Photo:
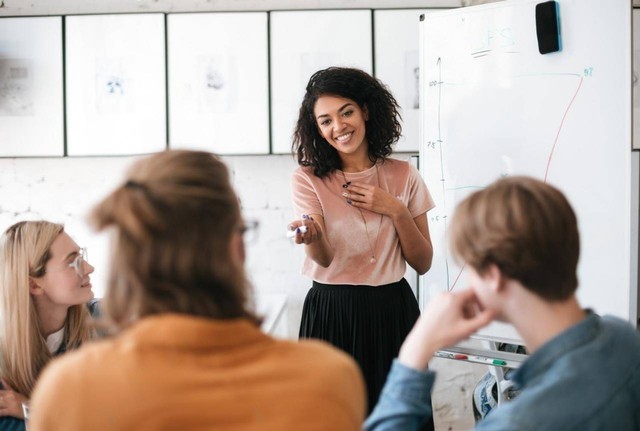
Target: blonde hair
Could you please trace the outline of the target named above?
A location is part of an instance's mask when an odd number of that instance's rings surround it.
[[[568,299],[578,287],[577,270],[580,248],[579,236],[576,216],[565,196],[556,188],[533,178],[519,176],[498,180],[483,190],[473,193],[461,202],[455,212],[450,228],[451,247],[454,255],[471,266],[480,274],[484,274],[490,264],[494,264],[507,276],[522,283],[524,287],[550,302]]]
[[[29,397],[40,372],[53,356],[46,344],[46,340],[39,330],[37,313],[30,292],[30,278],[44,276],[45,266],[51,256],[50,249],[53,242],[64,230],[62,225],[44,221],[26,221],[17,223],[7,229],[0,239],[0,372],[9,385],[21,394]],[[92,331],[89,326],[89,312],[84,304],[69,307],[64,329],[63,347],[68,350],[78,347],[83,342],[90,338]]]
[[[242,264],[234,261],[230,255],[230,244],[233,234],[243,227],[238,200],[231,186],[226,166],[211,153],[181,150],[168,150],[140,160],[130,169],[126,181],[94,208],[91,218],[98,230],[110,229],[113,233],[111,268],[102,309],[106,323],[117,332],[145,316],[171,312],[219,319],[246,318],[258,323],[259,319],[247,309],[249,289]]]

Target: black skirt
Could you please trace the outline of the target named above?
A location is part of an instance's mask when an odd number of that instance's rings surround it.
[[[420,314],[416,299],[407,281],[403,279],[395,283],[380,286],[350,285],[330,285],[314,282],[304,302],[300,332],[300,338],[311,338],[324,340],[344,351],[353,357],[360,366],[366,383],[369,413],[375,406],[393,361],[397,356],[402,343]]]

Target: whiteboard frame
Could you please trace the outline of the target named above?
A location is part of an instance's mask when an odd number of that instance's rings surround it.
[[[355,67],[372,74],[372,9],[356,9],[351,10],[277,11],[270,13],[270,44],[271,108],[271,147],[274,154],[291,154],[292,137],[299,109],[310,76],[318,70],[331,66]]]
[[[2,135],[0,146],[0,157],[49,156],[64,156],[63,70],[62,17],[25,17],[23,18],[0,18],[0,128]],[[21,76],[11,76],[17,73]]]
[[[166,101],[165,14],[159,13],[143,14],[65,16],[67,147],[69,156],[126,155],[142,154],[165,150],[167,140]]]
[[[223,13],[169,14],[167,21],[168,32],[169,142],[170,148],[188,148],[208,151],[223,155],[256,154],[269,154],[268,29],[268,16],[266,12]]]

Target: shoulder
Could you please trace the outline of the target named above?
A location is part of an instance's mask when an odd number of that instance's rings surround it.
[[[340,350],[323,341],[307,339],[302,339],[298,341],[276,340],[277,346],[290,350],[292,355],[295,355],[312,363],[324,364],[324,366],[330,366],[334,365],[338,367],[351,368],[357,369],[357,366],[353,358]]]
[[[605,331],[610,332],[620,337],[628,339],[635,343],[640,343],[640,334],[626,321],[614,316],[607,315],[601,318],[602,325]]]
[[[305,374],[309,376],[313,375],[316,380],[326,381],[333,378],[332,382],[341,381],[357,381],[361,379],[359,368],[352,357],[332,346],[322,341],[305,339],[296,342],[280,340],[276,341],[276,347],[291,360],[290,364],[296,363],[295,368],[300,368]]]
[[[315,176],[313,172],[312,167],[308,166],[300,166],[293,171],[292,178],[292,184],[294,188],[298,186],[308,186],[321,179]]]
[[[309,179],[315,177],[313,170],[311,166],[298,166],[293,172],[292,177],[295,179]]]
[[[405,181],[408,179],[413,179],[420,178],[420,174],[410,161],[391,158],[387,158],[379,166],[381,171],[385,173],[388,177],[392,177],[395,180]]]
[[[410,162],[405,160],[402,160],[390,157],[385,159],[379,166],[386,170],[391,170],[401,172],[409,172],[412,166]]]
[[[54,393],[58,395],[63,392],[66,393],[74,393],[81,388],[90,383],[92,379],[89,375],[104,371],[104,365],[118,362],[109,359],[112,355],[112,341],[99,341],[95,342],[85,343],[81,349],[71,351],[55,358],[48,364],[39,378],[36,387],[39,391],[50,395]]]

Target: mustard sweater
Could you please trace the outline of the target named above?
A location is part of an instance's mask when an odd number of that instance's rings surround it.
[[[31,418],[28,430],[82,431],[151,430],[360,430],[365,414],[364,384],[356,364],[345,354],[319,341],[284,341],[271,338],[250,322],[240,319],[223,321],[173,314],[165,314],[142,319],[117,337],[89,344],[54,361],[46,368],[36,386],[31,402]]]

